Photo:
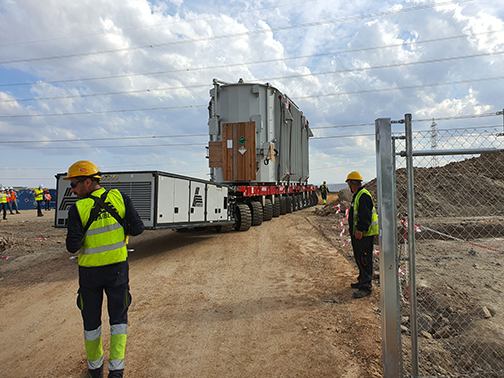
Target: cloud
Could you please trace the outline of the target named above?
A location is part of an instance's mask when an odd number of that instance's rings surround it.
[[[39,150],[18,144],[16,164],[21,167],[50,168],[44,173],[50,181],[55,171],[64,171],[70,164],[84,156],[104,166],[168,170],[175,173],[194,172],[206,179],[205,137],[123,140],[114,140],[110,138],[206,134],[209,94],[214,77],[227,82],[266,80],[293,99],[309,120],[316,137],[335,137],[311,141],[311,178],[316,182],[332,177],[328,182],[343,182],[349,167],[371,176],[375,169],[373,136],[360,136],[374,133],[374,126],[357,126],[353,128],[316,129],[323,126],[373,124],[376,118],[399,118],[410,112],[414,118],[451,117],[500,110],[502,80],[476,81],[485,77],[502,76],[504,38],[502,13],[497,4],[472,2],[407,11],[411,7],[431,3],[354,1],[309,1],[297,4],[266,2],[257,3],[214,1],[211,6],[204,2],[127,0],[122,2],[107,0],[79,2],[21,0],[0,4],[0,55],[3,61],[26,60],[18,63],[0,64],[0,111],[6,116],[80,113],[75,115],[16,118],[0,118],[0,129],[8,131],[8,140],[109,138],[95,142],[45,143]],[[442,121],[438,127],[450,128],[453,122]],[[493,53],[484,57],[463,58],[480,53]],[[27,102],[21,99],[60,97]],[[5,86],[12,83],[34,83],[29,85]],[[429,128],[428,124],[414,124],[421,129]],[[158,109],[131,112],[132,109]],[[355,151],[366,151],[352,158]],[[183,147],[163,145],[189,144]],[[370,14],[391,13],[374,17]]]

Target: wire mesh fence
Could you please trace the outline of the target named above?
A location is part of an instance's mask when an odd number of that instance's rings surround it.
[[[406,150],[405,139],[395,139],[398,249],[402,358],[403,376],[434,377],[504,377],[504,151],[504,137],[498,130],[473,129],[433,130],[412,133],[412,151],[447,150],[445,155],[413,155],[415,240],[415,272],[411,272],[411,260],[408,251],[408,242],[414,235],[408,235],[407,200],[408,196],[406,158],[399,153]],[[493,149],[493,153],[453,155],[447,151]],[[416,287],[416,301],[410,299],[410,287]],[[410,279],[413,273],[415,278],[413,285]],[[416,318],[416,328],[412,323]]]

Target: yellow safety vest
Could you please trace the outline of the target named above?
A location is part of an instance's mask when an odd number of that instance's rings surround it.
[[[353,233],[354,236],[357,229],[357,225],[359,218],[358,214],[359,200],[364,193],[370,196],[373,203],[371,223],[367,231],[363,231],[363,236],[369,236],[378,235],[379,233],[378,216],[376,210],[374,206],[374,202],[372,197],[368,190],[362,188],[357,194],[355,198],[354,204],[353,219]]]
[[[97,219],[93,222],[85,233],[78,259],[79,266],[90,267],[104,266],[124,261],[127,259],[127,250],[124,229],[118,221],[110,214],[101,208]],[[114,189],[108,192],[105,201],[115,208],[120,217],[124,219],[126,210],[123,198],[121,194],[118,190]],[[95,205],[95,201],[91,198],[85,198],[78,201],[76,204],[83,227],[87,224],[92,209]],[[99,198],[105,191],[104,187],[94,191],[91,195]]]
[[[43,199],[43,195],[44,191],[40,189],[35,189],[35,200],[38,201],[42,201]]]
[[[0,193],[0,203],[7,203],[7,195],[4,193]]]

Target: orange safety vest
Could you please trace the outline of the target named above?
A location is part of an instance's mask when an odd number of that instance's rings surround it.
[[[46,201],[50,201],[51,200],[51,196],[49,192],[46,192],[44,195],[44,197]]]
[[[7,203],[11,201],[12,201],[12,193],[8,190],[7,192],[6,190],[7,199]]]
[[[16,193],[13,189],[10,193],[11,193],[11,201],[15,201],[16,199]]]

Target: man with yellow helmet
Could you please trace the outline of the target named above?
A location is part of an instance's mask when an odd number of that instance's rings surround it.
[[[89,161],[78,161],[69,168],[67,175],[64,179],[70,181],[71,191],[80,199],[69,209],[68,216],[66,247],[71,254],[79,251],[78,261],[79,267],[79,287],[77,303],[82,315],[84,326],[85,346],[89,377],[94,378],[103,378],[104,354],[102,344],[101,319],[103,296],[104,290],[107,297],[110,329],[109,378],[123,377],[124,367],[124,358],[127,334],[127,311],[132,299],[129,290],[129,268],[127,258],[126,235],[140,235],[144,229],[144,225],[129,197],[115,189],[108,191],[100,187],[101,175],[96,165]]]
[[[371,294],[372,290],[373,262],[373,254],[374,236],[378,234],[378,217],[371,194],[362,186],[363,178],[359,172],[353,171],[347,177],[346,182],[354,195],[350,206],[348,219],[352,245],[354,253],[354,257],[359,270],[358,282],[350,284],[352,288],[359,289],[352,294],[354,298],[362,298]]]
[[[329,192],[328,188],[326,184],[326,181],[323,181],[323,183],[319,188],[323,201],[324,205],[325,203],[326,205],[327,195]]]

